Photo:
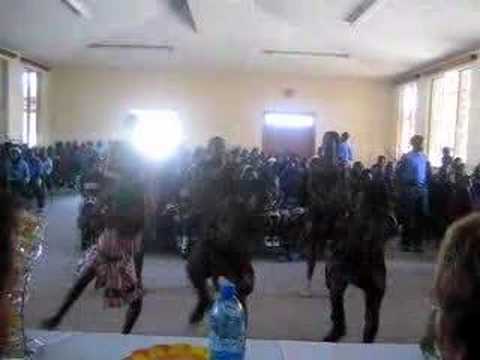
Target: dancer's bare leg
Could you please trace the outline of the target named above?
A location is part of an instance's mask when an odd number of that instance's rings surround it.
[[[63,318],[76,301],[77,301],[85,289],[95,277],[95,268],[92,266],[86,270],[78,279],[65,298],[63,303],[55,315],[49,318],[42,322],[42,327],[49,330],[52,330],[58,327]]]
[[[133,328],[139,317],[141,313],[143,306],[143,297],[140,297],[132,302],[129,306],[127,312],[122,334],[129,334]],[[143,246],[139,250],[135,256],[135,265],[136,275],[139,283],[138,286],[142,287],[142,277],[144,258],[144,250]]]
[[[207,280],[211,275],[209,267],[208,254],[208,249],[204,248],[205,244],[199,242],[195,246],[191,255],[188,260],[187,268],[187,272],[189,279],[196,291],[197,295],[197,304],[190,316],[189,324],[195,324],[200,322],[209,308],[212,304],[212,301],[208,287]]]
[[[346,333],[346,325],[344,305],[344,296],[348,283],[344,276],[342,268],[337,266],[329,266],[327,263],[326,272],[326,283],[330,293],[331,315],[332,327],[324,339],[325,342],[338,342]]]
[[[141,313],[143,305],[143,299],[141,296],[140,298],[134,301],[130,304],[128,309],[127,311],[125,323],[122,332],[122,334],[129,334],[134,326],[138,318]]]
[[[318,237],[318,233],[315,228],[317,226],[314,226],[308,240],[307,252],[306,257],[307,255],[307,277],[305,286],[300,292],[301,297],[312,297],[312,281],[317,261],[318,251],[318,243],[320,239]]]

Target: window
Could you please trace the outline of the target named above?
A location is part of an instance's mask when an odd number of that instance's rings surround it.
[[[37,141],[37,131],[38,109],[38,73],[32,70],[26,69],[23,74],[22,83],[23,81],[23,97],[24,101],[22,141],[31,147],[36,145]]]
[[[156,160],[164,159],[172,154],[182,142],[183,138],[181,123],[177,112],[166,110],[161,111],[133,110],[131,113],[135,119],[132,130],[131,139],[135,147],[147,157]]]
[[[447,147],[451,148],[455,156],[461,157],[463,161],[467,161],[468,128],[470,101],[471,70],[465,70],[463,71],[453,71],[447,72],[442,76],[433,80],[430,121],[429,156],[431,162],[433,166],[441,166],[442,148]]]
[[[400,102],[399,106],[400,114],[400,132],[399,151],[399,155],[402,155],[410,150],[410,139],[415,135],[416,123],[416,116],[418,100],[418,91],[416,83],[411,83],[403,86],[400,90]]]

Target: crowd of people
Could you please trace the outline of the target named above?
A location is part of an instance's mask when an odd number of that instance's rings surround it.
[[[100,141],[96,143],[90,142],[79,143],[75,142],[57,142],[54,146],[29,148],[26,144],[19,144],[11,142],[0,143],[0,187],[4,188],[24,199],[35,199],[39,209],[43,209],[48,191],[64,187],[73,189],[78,187],[79,180],[83,174],[87,173],[91,167],[101,159],[105,157],[107,145]]]
[[[468,176],[464,162],[459,158],[453,158],[450,149],[444,147],[441,167],[433,170],[423,152],[423,144],[415,151],[405,154],[398,162],[380,155],[371,167],[355,160],[349,141],[350,135],[345,132],[339,137],[336,151],[337,165],[347,168],[348,182],[353,194],[357,193],[360,185],[365,177],[370,177],[385,183],[388,187],[396,218],[402,229],[402,249],[406,251],[422,251],[424,239],[441,239],[448,224],[480,207],[480,165]],[[265,234],[265,247],[285,249],[280,258],[289,260],[301,257],[303,236],[301,230],[293,233],[299,222],[305,221],[306,215],[315,205],[315,195],[312,189],[314,168],[323,150],[320,146],[314,158],[308,159],[295,154],[266,154],[257,148],[233,147],[225,151],[226,161],[238,176],[261,178],[267,189],[268,199],[265,210],[268,215],[270,225]],[[79,143],[74,142],[57,142],[54,146],[29,148],[25,145],[7,143],[0,145],[0,185],[23,198],[36,200],[38,209],[44,208],[47,192],[66,187],[84,192],[84,185],[101,173],[113,142],[91,141]],[[171,214],[175,213],[167,236],[176,237],[182,252],[187,256],[199,225],[192,208],[190,196],[193,179],[206,160],[207,148],[199,146],[193,150],[183,147],[162,166],[158,203],[170,204]],[[85,214],[81,214],[80,229],[88,228]],[[411,170],[419,165],[421,171]]]
[[[248,295],[253,291],[255,274],[252,259],[257,244],[266,238],[285,237],[289,247],[300,235],[304,236],[303,248],[307,261],[307,295],[318,255],[323,256],[327,247],[330,253],[326,260],[326,284],[330,292],[332,329],[325,337],[325,341],[338,341],[346,332],[343,298],[346,287],[351,283],[365,291],[366,311],[363,341],[373,342],[378,330],[381,303],[386,289],[385,242],[401,224],[403,249],[419,251],[429,218],[437,210],[444,226],[474,210],[479,169],[469,177],[461,160],[452,158],[446,148],[441,169],[432,172],[423,149],[423,137],[412,137],[412,150],[394,164],[382,157],[370,168],[354,161],[347,134],[340,136],[335,132],[327,132],[316,156],[308,160],[293,155],[267,156],[257,149],[228,148],[222,138],[213,138],[206,148],[197,148],[192,154],[183,149],[165,165],[154,183],[161,188],[150,194],[144,163],[127,143],[112,143],[103,157],[94,145],[76,146],[57,145],[54,151],[46,149],[53,165],[49,179],[58,186],[71,185],[74,177],[80,175],[82,191],[95,190],[98,200],[91,217],[101,229],[94,245],[88,252],[82,271],[58,311],[44,322],[44,328],[56,328],[90,282],[95,281],[97,288],[103,288],[106,306],[129,305],[123,333],[131,331],[142,309],[142,267],[144,251],[142,237],[146,215],[164,213],[175,202],[186,203],[197,228],[198,239],[187,259],[187,273],[199,299],[189,319],[193,323],[200,321],[213,302],[206,281],[211,279],[215,285],[221,275],[227,277],[236,285],[238,297],[246,307]],[[479,353],[471,327],[480,320],[475,300],[480,287],[477,274],[480,255],[478,215],[470,215],[448,231],[442,246],[434,290],[438,320],[434,330],[436,342],[447,359],[474,359]],[[7,191],[24,196],[33,176],[45,176],[41,149],[33,151],[6,144],[2,150],[3,182]],[[1,245],[7,249],[2,257],[2,290],[10,265],[8,250],[11,246],[15,210],[7,192],[2,190],[3,207]],[[272,225],[284,229],[286,233],[269,232]],[[41,163],[32,166],[32,158]]]

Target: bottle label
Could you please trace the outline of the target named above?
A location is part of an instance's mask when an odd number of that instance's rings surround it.
[[[216,352],[210,354],[210,360],[244,360],[244,355],[242,352],[241,354],[226,352]]]

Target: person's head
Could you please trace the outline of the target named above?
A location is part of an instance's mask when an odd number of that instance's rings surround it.
[[[361,161],[357,161],[353,163],[352,168],[352,174],[356,176],[360,176],[364,169],[364,166],[362,162]]]
[[[444,360],[472,360],[480,359],[480,343],[478,339],[478,324],[480,324],[480,307],[478,302],[480,297],[480,214],[473,214],[453,224],[448,230],[442,243],[437,266],[433,294],[438,309],[436,323],[436,337]]]
[[[369,170],[371,169],[364,169],[361,174],[361,180],[364,186],[365,185],[369,184],[373,179],[373,176],[371,171]]]
[[[336,165],[338,160],[337,153],[337,149],[339,142],[339,137],[338,133],[333,131],[329,131],[324,134],[322,142],[322,157],[323,161],[330,166]]]
[[[380,155],[379,157],[378,155],[377,161],[377,165],[383,168],[386,164],[386,157],[382,155]]]
[[[480,180],[480,164],[476,166],[473,171],[472,176],[473,180],[477,180],[476,181]]]
[[[21,152],[20,148],[15,146],[10,148],[9,153],[11,160],[15,162],[21,158]]]
[[[343,132],[341,136],[341,142],[347,142],[349,140],[350,136],[351,135],[347,132]]]
[[[424,147],[424,140],[423,136],[419,135],[415,135],[411,138],[410,143],[412,147],[415,152],[419,152],[423,151]]]
[[[192,163],[194,164],[198,164],[204,161],[206,156],[206,151],[203,147],[199,146],[197,146],[194,150],[192,156]]]
[[[461,165],[463,164],[463,162],[461,158],[460,157],[456,157],[453,161],[453,165],[456,169],[457,168]]]
[[[319,156],[315,156],[311,158],[309,162],[309,168],[313,171],[319,171],[319,168],[320,170],[322,164],[321,159]]]
[[[38,153],[38,157],[39,155],[40,159],[45,160],[47,156],[47,152],[45,148],[43,147],[41,148],[39,148]]]
[[[393,173],[394,169],[395,166],[393,161],[389,161],[386,165],[386,172]]]
[[[442,155],[443,153],[442,160],[442,167],[446,167],[450,166],[452,162],[452,158],[450,153],[450,149],[445,147],[445,148],[442,149]]]
[[[225,140],[221,137],[216,136],[209,140],[208,146],[207,150],[209,158],[212,160],[219,160],[223,159],[224,156],[226,151],[226,144]]]

